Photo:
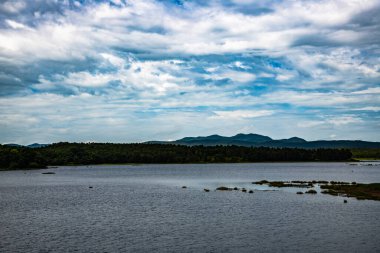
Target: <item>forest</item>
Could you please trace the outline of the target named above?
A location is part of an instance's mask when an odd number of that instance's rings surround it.
[[[124,144],[102,143],[69,143],[63,142],[49,145],[45,147],[37,148],[31,148],[19,146],[10,146],[0,145],[0,169],[26,169],[43,168],[47,166],[70,165],[107,164],[144,163],[228,163],[251,162],[269,162],[292,161],[346,161],[351,159],[352,155],[351,151],[347,149],[309,149],[287,148],[252,147],[232,146],[189,146],[165,144]]]

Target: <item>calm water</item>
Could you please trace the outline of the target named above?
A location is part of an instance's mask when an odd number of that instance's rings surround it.
[[[380,252],[380,201],[360,201],[350,198],[347,204],[342,203],[344,198],[325,195],[296,195],[293,190],[263,191],[249,182],[260,180],[328,180],[366,182],[380,182],[380,166],[354,166],[343,163],[263,163],[259,164],[167,165],[63,167],[48,169],[56,175],[42,175],[45,170],[0,172],[0,252],[190,252]],[[243,187],[256,190],[254,194],[238,192],[217,192],[212,190],[221,185]],[[205,193],[202,188],[211,188],[211,192]],[[184,184],[189,188],[180,189]]]

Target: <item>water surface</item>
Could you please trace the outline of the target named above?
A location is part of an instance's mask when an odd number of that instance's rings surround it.
[[[253,164],[141,165],[137,166],[125,165],[62,167],[49,169],[54,175],[41,174],[44,170],[0,172],[0,252],[115,252],[119,251],[140,252],[289,252],[380,252],[380,201],[349,199],[347,204],[342,203],[344,198],[325,195],[296,195],[293,189],[281,189],[277,191],[262,191],[250,182],[266,179],[271,181],[302,180],[353,181],[365,183],[380,182],[380,166],[356,166],[343,163],[257,163]],[[253,194],[238,192],[217,192],[212,190],[221,185],[232,187],[236,186],[254,190]],[[212,189],[209,193],[204,192],[203,188]],[[181,189],[185,184],[188,189]]]

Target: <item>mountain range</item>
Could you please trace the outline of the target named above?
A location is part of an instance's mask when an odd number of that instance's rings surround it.
[[[3,144],[6,146],[15,147],[22,147],[37,148],[44,147],[49,145],[51,144],[43,144],[35,143],[27,145],[24,146],[24,145],[17,144],[11,143],[7,144]]]
[[[201,145],[205,146],[226,145],[232,145],[254,147],[276,147],[280,148],[284,147],[293,148],[305,148],[309,149],[314,148],[380,148],[380,142],[372,142],[357,140],[329,140],[307,141],[298,137],[293,137],[286,139],[280,139],[276,140],[266,136],[252,133],[246,134],[240,133],[234,136],[228,137],[216,135],[193,137],[187,137],[173,141],[151,141],[145,143],[175,144],[192,146]]]
[[[210,146],[222,145],[225,146],[231,145],[251,147],[295,148],[304,148],[308,149],[323,148],[380,148],[380,142],[372,142],[357,140],[329,140],[307,141],[304,139],[297,137],[293,137],[286,139],[280,139],[276,140],[271,138],[272,137],[252,133],[248,134],[239,133],[239,134],[229,137],[217,135],[190,137],[186,137],[173,141],[149,141],[143,143],[150,144],[170,144],[192,146],[199,146],[197,145]],[[50,144],[45,144],[33,143],[24,147],[37,148],[48,146]],[[4,144],[8,146],[23,146],[18,144]]]

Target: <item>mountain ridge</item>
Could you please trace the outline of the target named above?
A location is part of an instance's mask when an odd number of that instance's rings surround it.
[[[254,147],[286,148],[302,148],[306,149],[329,148],[380,148],[380,142],[373,142],[358,140],[324,140],[308,141],[302,138],[296,136],[285,139],[272,139],[271,137],[263,135],[251,133],[248,134],[240,133],[233,136],[228,137],[215,134],[207,136],[186,137],[173,141],[151,141],[143,142],[143,144],[167,144],[191,146],[229,146],[233,145],[237,146]],[[43,144],[35,143],[28,145],[22,145],[11,143],[7,144],[2,144],[5,146],[39,148],[51,145],[52,144]]]
[[[289,138],[275,140],[268,136],[251,133],[247,134],[240,133],[233,136],[229,137],[214,134],[209,136],[186,137],[173,141],[154,141],[144,142],[146,143],[155,144],[153,143],[162,144],[174,144],[192,146],[202,145],[205,146],[211,146],[222,145],[226,146],[231,145],[253,147],[262,147],[285,148],[360,148],[380,148],[380,142],[373,142],[358,140],[326,140],[308,141],[302,138],[296,136]]]

